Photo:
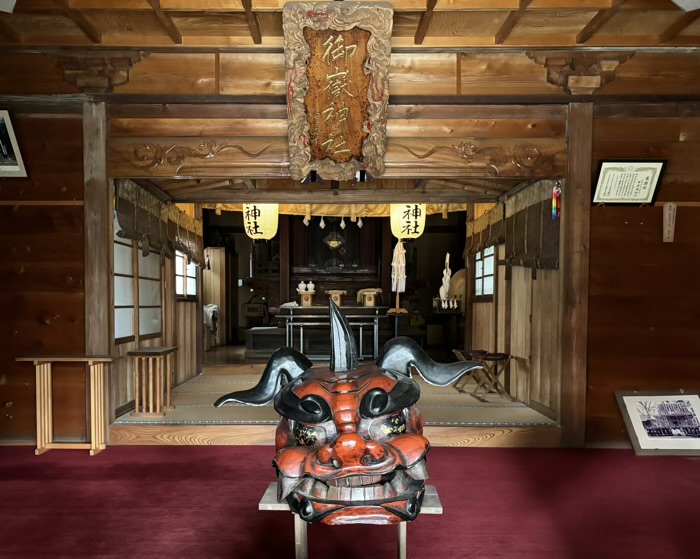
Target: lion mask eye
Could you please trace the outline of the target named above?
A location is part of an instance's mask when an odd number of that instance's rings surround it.
[[[320,426],[310,425],[298,422],[296,422],[293,429],[293,434],[297,445],[302,446],[313,446],[324,443],[326,439],[326,431]]]
[[[407,432],[407,423],[404,411],[374,420],[370,428],[370,436],[375,440],[380,440],[397,436]]]

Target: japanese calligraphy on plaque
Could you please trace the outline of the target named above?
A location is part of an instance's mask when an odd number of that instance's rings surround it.
[[[289,129],[290,174],[294,180],[302,180],[313,170],[325,180],[351,180],[359,170],[364,170],[374,177],[383,175],[386,144],[386,113],[388,102],[388,78],[393,11],[389,3],[335,2],[286,3],[283,12]]]
[[[639,204],[652,202],[663,170],[664,162],[643,161],[631,162],[617,162],[607,161],[601,163],[600,173],[594,196],[593,203],[624,203]]]

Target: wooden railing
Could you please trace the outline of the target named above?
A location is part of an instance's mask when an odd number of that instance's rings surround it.
[[[105,404],[105,364],[112,361],[112,357],[100,356],[35,356],[31,357],[16,358],[20,362],[33,362],[36,370],[36,403],[37,447],[34,454],[39,455],[51,449],[89,449],[91,455],[95,455],[106,448],[106,434],[107,424]],[[58,443],[53,440],[52,363],[54,363],[87,363],[89,368],[90,437],[90,443]]]

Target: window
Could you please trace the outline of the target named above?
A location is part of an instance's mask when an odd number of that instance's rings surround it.
[[[147,256],[143,256],[141,248],[131,240],[118,237],[116,233],[119,229],[115,219],[113,243],[114,251],[113,257],[114,261],[113,283],[114,289],[114,336],[117,344],[135,340],[160,336],[162,331],[162,267],[160,254],[152,252]]]
[[[161,331],[161,254],[152,252],[144,257],[139,247],[138,254],[138,292],[139,314],[139,337],[145,336],[154,337],[160,335]]]
[[[495,246],[491,246],[477,253],[475,259],[475,297],[486,297],[494,295],[494,274]]]
[[[120,238],[116,234],[118,227],[115,219],[114,234],[114,330],[117,343],[134,340],[134,325],[135,309],[133,283],[134,285],[133,244],[132,240]]]
[[[197,295],[196,265],[192,262],[186,263],[186,256],[180,252],[176,252],[175,263],[175,276],[176,296],[180,298],[196,299]]]

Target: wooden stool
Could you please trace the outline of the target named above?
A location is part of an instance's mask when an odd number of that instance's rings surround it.
[[[308,551],[307,522],[303,521],[298,515],[294,513],[295,553],[295,559],[308,559]],[[273,482],[268,487],[259,504],[258,509],[266,511],[290,511],[289,505],[285,502],[277,502],[277,482]],[[426,486],[420,514],[443,514],[443,508],[436,490],[435,486]],[[398,527],[398,559],[407,559],[407,522],[399,522]]]
[[[488,353],[479,359],[484,366],[483,377],[471,394],[478,399],[482,399],[478,395],[478,391],[482,388],[484,395],[494,391],[502,396],[513,399],[507,391],[499,378],[505,371],[512,356],[505,353]]]
[[[126,354],[133,358],[135,408],[131,415],[138,417],[164,417],[164,411],[175,409],[171,404],[171,377],[173,368],[172,363],[172,356],[177,349],[176,347],[153,347],[131,351]]]

